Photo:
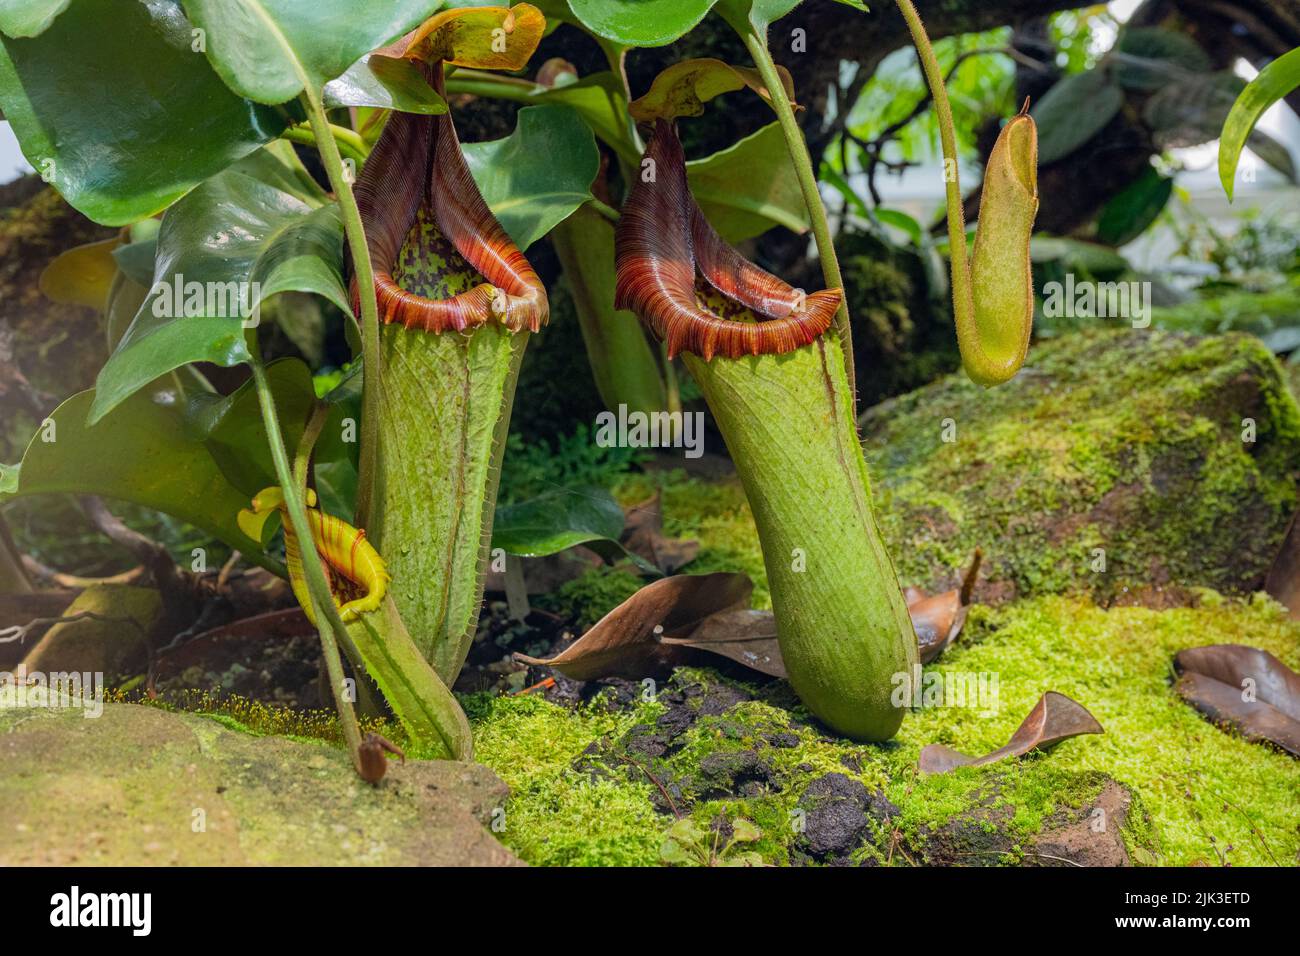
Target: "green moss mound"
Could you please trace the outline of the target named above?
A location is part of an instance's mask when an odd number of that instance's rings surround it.
[[[986,576],[1001,586],[985,594],[1001,597],[1087,591],[1101,601],[1144,599],[1160,588],[1203,586],[1240,594],[1257,586],[1275,554],[1296,505],[1295,472],[1300,466],[1300,415],[1274,358],[1256,339],[1242,335],[1202,338],[1171,333],[1121,330],[1071,336],[1031,349],[1028,366],[1009,384],[983,391],[958,374],[873,409],[864,416],[864,435],[883,527],[905,583],[944,577],[936,569],[961,567],[977,545],[987,552]]]
[[[1042,862],[1041,845],[1064,824],[1086,825],[1104,791],[1119,785],[1132,799],[1117,835],[1128,858],[1136,863],[1265,865],[1294,864],[1300,851],[1300,762],[1214,728],[1172,694],[1170,660],[1182,648],[1220,642],[1246,643],[1269,650],[1292,667],[1300,667],[1300,629],[1269,599],[1227,600],[1205,591],[1198,607],[1167,610],[1127,607],[1104,610],[1076,597],[1047,597],[974,612],[961,642],[927,673],[996,677],[993,698],[919,710],[908,717],[898,738],[887,745],[856,745],[826,735],[795,702],[782,682],[754,687],[721,678],[714,672],[681,669],[653,698],[616,706],[610,693],[574,711],[535,697],[475,698],[471,707],[478,757],[512,786],[503,841],[525,860],[540,865],[658,864],[664,835],[679,813],[722,832],[739,816],[757,825],[761,838],[745,846],[773,865],[810,862],[810,833],[799,828],[818,802],[808,797],[814,781],[837,774],[836,786],[866,795],[853,844],[838,848],[834,862],[903,865],[930,862],[984,864]],[[1049,753],[926,778],[915,771],[921,746],[941,742],[978,755],[1003,745],[1040,695],[1049,688],[1070,695],[1091,709],[1107,733],[1067,741]]]

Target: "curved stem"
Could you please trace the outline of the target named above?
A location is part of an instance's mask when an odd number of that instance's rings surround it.
[[[974,322],[974,301],[970,267],[968,259],[962,194],[959,181],[957,152],[953,117],[942,70],[912,0],[896,0],[911,32],[924,73],[932,94],[944,158],[953,301],[958,324]]]
[[[333,138],[342,153],[359,164],[367,158],[369,150],[361,136],[353,130],[333,124],[328,125]],[[280,138],[296,143],[312,146],[319,148],[317,138],[310,126],[298,126],[287,127],[281,134]]]
[[[346,693],[339,644],[341,640],[348,640],[346,629],[339,616],[320,557],[312,543],[302,547],[304,575],[307,583],[314,618],[325,623],[319,630],[327,671],[342,730],[354,764],[360,773],[359,749],[361,740],[359,725]],[[314,543],[301,490],[294,478],[285,448],[273,395],[260,356],[252,361],[252,373],[277,478],[283,491],[286,508],[292,528],[301,542]]]
[[[378,312],[372,263],[366,242],[359,209],[336,142],[330,128],[319,94],[309,84],[302,95],[325,169],[338,200],[348,244],[360,291],[362,354],[364,371],[363,384],[360,458],[355,522],[360,528],[366,525],[376,477],[379,452],[379,411],[381,368]]]
[[[844,289],[843,282],[826,212],[805,140],[789,103],[784,95],[771,95],[770,100],[782,129],[811,222],[825,283],[828,289]],[[768,91],[782,91],[784,87],[764,37],[750,29],[744,33],[743,38]],[[850,318],[846,299],[842,299],[835,316],[835,326],[840,343],[849,384],[856,399],[856,384]]]
[[[594,211],[598,213],[612,224],[617,224],[621,216],[618,211],[602,201],[594,197],[591,197],[586,200],[586,204]]]

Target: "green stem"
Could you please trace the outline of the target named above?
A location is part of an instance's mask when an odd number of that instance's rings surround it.
[[[339,649],[339,642],[350,640],[335,604],[321,559],[315,548],[302,492],[294,477],[285,448],[273,395],[260,357],[254,357],[252,373],[277,478],[282,489],[291,527],[302,543],[302,563],[314,619],[325,624],[318,628],[332,692],[347,745],[356,767],[360,771],[359,749],[361,742],[359,725],[347,695]]]
[[[595,197],[591,197],[585,202],[591,209],[599,214],[612,224],[617,224],[620,218],[620,213],[615,209]]]
[[[369,150],[363,138],[353,130],[333,124],[329,124],[329,129],[336,144],[342,154],[360,164],[368,157]],[[290,126],[281,133],[281,138],[292,142],[319,148],[317,137],[310,126]]]
[[[945,182],[954,310],[959,324],[973,322],[974,302],[970,266],[968,260],[962,194],[958,174],[957,150],[951,106],[947,94],[943,73],[917,10],[911,0],[896,0],[911,32],[924,73],[932,95],[936,117],[939,125],[942,150],[945,161]]]
[[[364,367],[359,475],[355,522],[358,527],[366,527],[378,472],[381,369],[378,309],[374,285],[374,272],[358,207],[335,139],[332,133],[319,95],[309,84],[302,95],[325,169],[338,201],[360,293],[362,354]]]
[[[804,137],[788,101],[781,91],[785,90],[765,38],[752,29],[743,32],[742,36],[769,93],[771,102],[781,127],[810,218],[826,287],[843,290],[844,286],[825,207],[819,191],[816,177]],[[856,382],[849,311],[846,300],[842,298],[835,317],[835,324],[843,356],[849,386],[856,397]]]

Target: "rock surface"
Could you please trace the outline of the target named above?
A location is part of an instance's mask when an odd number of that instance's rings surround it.
[[[207,718],[129,704],[105,704],[102,716],[90,720],[75,710],[0,710],[0,864],[219,865],[510,865],[519,863],[483,826],[507,798],[507,788],[489,769],[475,764],[414,761],[394,766],[377,789],[358,779],[343,751],[321,744],[274,737],[252,737]]]
[[[977,545],[985,550],[984,580],[976,600],[991,601],[1064,592],[1089,593],[1101,603],[1179,603],[1166,593],[1198,586],[1239,593],[1256,589],[1276,552],[1296,505],[1295,474],[1300,467],[1300,415],[1274,358],[1258,340],[1241,334],[1204,338],[1175,333],[1125,330],[1068,336],[1032,347],[1028,364],[1011,383],[981,390],[960,373],[870,409],[862,418],[864,439],[884,530],[904,582],[946,587]]]

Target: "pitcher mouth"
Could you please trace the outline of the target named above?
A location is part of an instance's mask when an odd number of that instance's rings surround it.
[[[511,332],[538,331],[547,321],[549,310],[545,289],[539,277],[488,207],[470,173],[449,113],[435,116],[393,112],[354,188],[374,269],[379,317],[385,323],[428,332],[469,331],[493,322]],[[455,273],[475,273],[471,287],[457,294],[431,298],[402,284],[440,285],[439,280]],[[419,64],[433,87],[441,94],[445,93],[442,60]],[[359,309],[360,290],[354,273],[351,288],[354,309]],[[403,263],[420,262],[419,274],[407,279]]]
[[[667,347],[670,358],[681,352],[691,352],[708,361],[718,354],[732,359],[749,355],[789,353],[814,341],[830,327],[843,295],[839,288],[806,294],[749,261],[717,235],[689,191],[682,146],[670,121],[658,119],[644,156],[643,167],[655,171],[650,179],[643,177],[634,185],[622,210],[616,233],[616,308],[632,310]]]

